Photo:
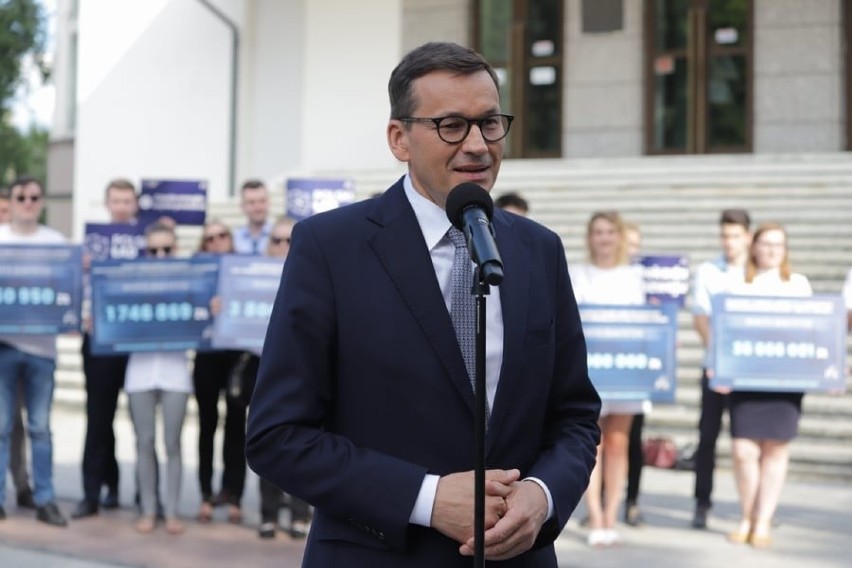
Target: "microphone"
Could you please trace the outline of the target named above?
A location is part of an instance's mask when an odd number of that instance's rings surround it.
[[[475,183],[467,182],[458,185],[449,192],[446,203],[446,214],[453,226],[464,233],[471,258],[480,269],[482,280],[490,285],[499,285],[503,280],[503,264],[496,243],[494,231],[490,222],[494,208],[493,202],[487,191]]]

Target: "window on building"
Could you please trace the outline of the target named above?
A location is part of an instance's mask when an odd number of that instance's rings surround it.
[[[528,158],[561,157],[562,117],[563,18],[563,0],[476,0],[474,4],[474,28],[475,46],[496,70],[501,83],[500,87],[503,110],[516,116],[507,143],[507,156]]]
[[[651,154],[680,153],[747,152],[752,149],[752,102],[753,0],[648,0],[645,4],[646,67],[645,108],[646,151]]]

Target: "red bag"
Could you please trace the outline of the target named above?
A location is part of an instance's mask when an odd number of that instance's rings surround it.
[[[675,464],[677,463],[678,453],[676,445],[672,438],[663,436],[647,439],[643,442],[642,447],[645,464],[650,466],[668,469],[674,468]]]

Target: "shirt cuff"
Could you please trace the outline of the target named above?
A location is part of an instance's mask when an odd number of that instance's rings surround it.
[[[547,503],[547,515],[546,520],[550,520],[553,515],[553,500],[550,492],[548,488],[545,483],[541,480],[537,478],[533,477],[527,477],[521,481],[531,481],[539,485],[542,489],[546,497]]]
[[[440,476],[431,474],[427,474],[424,478],[420,490],[409,519],[410,523],[427,527],[431,527],[431,518],[439,480]]]

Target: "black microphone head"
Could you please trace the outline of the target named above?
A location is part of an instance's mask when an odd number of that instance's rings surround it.
[[[464,211],[472,207],[482,208],[490,222],[492,217],[494,207],[492,198],[486,190],[477,184],[470,182],[464,182],[453,188],[448,194],[445,209],[448,218],[453,225],[459,230],[463,230],[463,216]]]

